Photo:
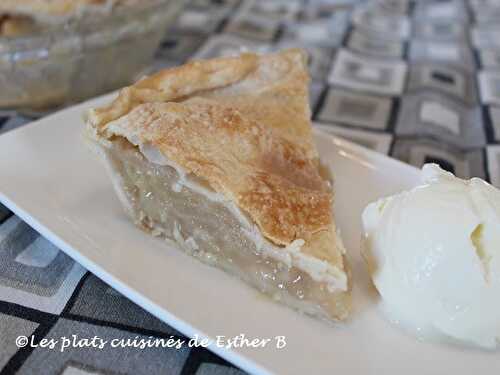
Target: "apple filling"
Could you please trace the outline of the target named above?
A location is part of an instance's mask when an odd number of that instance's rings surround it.
[[[271,243],[258,232],[250,219],[233,204],[194,176],[182,176],[175,166],[152,163],[134,146],[123,138],[116,137],[105,146],[100,145],[114,175],[115,188],[126,209],[138,226],[154,235],[174,241],[182,250],[204,262],[222,269],[242,279],[264,293],[300,311],[329,319],[343,319],[348,313],[349,299],[347,294],[340,291],[331,292],[326,283],[314,280],[309,274],[283,259],[284,249]]]

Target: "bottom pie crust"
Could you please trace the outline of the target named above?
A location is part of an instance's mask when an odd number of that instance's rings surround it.
[[[318,281],[307,272],[295,266],[286,255],[290,252],[299,252],[303,241],[298,239],[288,246],[288,252],[265,239],[247,217],[234,205],[193,176],[182,176],[174,166],[156,164],[149,161],[140,150],[123,138],[115,137],[112,141],[96,142],[98,151],[105,159],[117,193],[126,210],[137,226],[153,235],[172,241],[185,252],[205,263],[219,268],[243,280],[265,294],[301,312],[330,320],[341,320],[346,318],[351,308],[350,285],[344,290],[333,290],[326,282]]]

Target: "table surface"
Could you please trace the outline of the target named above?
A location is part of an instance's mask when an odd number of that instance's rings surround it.
[[[155,58],[152,70],[178,65],[193,57],[206,58],[246,49],[263,52],[293,46],[305,48],[310,56],[311,87],[310,92],[313,121],[332,133],[417,166],[432,161],[464,178],[479,176],[500,187],[500,38],[495,24],[500,16],[500,2],[484,0],[419,1],[385,0],[363,2],[350,0],[271,0],[192,0],[167,34]],[[179,333],[140,308],[85,270],[0,204],[0,374],[143,374],[237,374],[243,372],[203,348],[164,349],[148,356],[147,350],[128,348],[113,351],[86,347],[69,355],[40,346],[44,338],[91,339],[95,336],[127,339],[183,337]],[[0,111],[0,134],[22,126],[42,114]],[[16,343],[17,336],[28,336],[33,344],[19,349]]]

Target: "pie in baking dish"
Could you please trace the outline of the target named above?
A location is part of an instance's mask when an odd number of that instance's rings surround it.
[[[25,35],[36,32],[38,26],[29,17],[20,16],[0,15],[0,37],[16,37],[21,35]]]
[[[222,269],[238,277],[277,300],[305,313],[329,319],[341,320],[347,317],[351,305],[349,272],[341,239],[337,233],[332,213],[333,195],[329,181],[321,171],[317,152],[312,139],[308,98],[308,79],[305,54],[301,50],[293,49],[267,55],[243,54],[233,57],[195,61],[182,66],[162,71],[122,90],[114,101],[105,107],[90,110],[86,116],[88,135],[108,165],[117,193],[127,212],[138,226],[150,233],[173,241],[186,252],[204,262]]]
[[[0,0],[0,13],[21,16],[28,16],[37,19],[53,21],[58,22],[65,18],[77,15],[79,13],[108,10],[117,6],[135,4],[139,4],[141,0]],[[153,0],[142,0],[144,2],[150,2]]]
[[[38,32],[43,29],[67,22],[69,20],[80,17],[84,15],[101,14],[106,14],[118,7],[141,4],[141,0],[0,0],[0,37],[14,37],[21,36]],[[157,1],[159,0],[142,0],[143,3]]]

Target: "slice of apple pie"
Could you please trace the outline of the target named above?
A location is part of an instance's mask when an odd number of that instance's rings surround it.
[[[117,193],[126,210],[138,226],[152,234],[172,240],[186,252],[206,263],[216,266],[238,277],[277,300],[308,314],[338,320],[346,318],[350,310],[350,279],[343,245],[336,230],[332,214],[332,191],[328,180],[322,176],[311,133],[306,57],[301,50],[286,50],[279,53],[266,55],[244,54],[234,57],[195,61],[182,66],[162,71],[122,90],[114,101],[105,107],[90,110],[87,116],[88,133],[109,167]]]

